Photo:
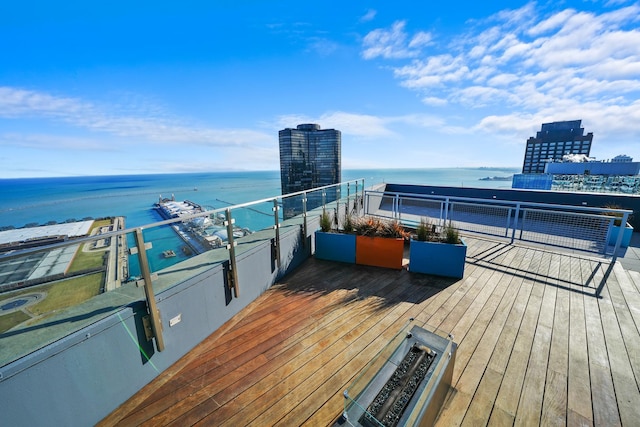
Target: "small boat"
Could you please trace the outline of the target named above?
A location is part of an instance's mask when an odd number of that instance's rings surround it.
[[[166,258],[175,257],[176,255],[176,253],[172,250],[166,250],[162,252],[165,259]]]

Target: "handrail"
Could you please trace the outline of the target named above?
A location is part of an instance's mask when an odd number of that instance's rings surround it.
[[[632,214],[634,210],[596,207],[570,205],[554,204],[534,202],[517,201],[500,199],[494,199],[474,198],[458,196],[447,196],[431,194],[424,194],[386,191],[366,190],[366,194],[373,194],[406,196],[412,198],[421,200],[426,199],[436,199],[447,200],[454,199],[457,201],[462,201],[479,202],[491,204],[507,204],[532,206],[536,207],[555,208],[562,210],[567,210],[567,208],[580,211],[616,212]]]
[[[362,181],[362,185],[364,188],[364,179],[360,179],[352,180],[302,191],[277,196],[215,209],[185,215],[179,218],[173,218],[155,222],[144,225],[109,232],[94,236],[90,236],[70,239],[65,241],[37,247],[11,251],[6,253],[0,253],[0,262],[7,260],[41,252],[47,252],[52,250],[74,245],[87,243],[101,239],[120,236],[134,233],[138,229],[144,230],[177,223],[180,223],[201,217],[214,215],[220,213],[226,213],[228,209],[234,210],[272,201],[279,198],[284,199],[307,194],[311,191],[317,191],[333,187],[337,187],[354,182]]]
[[[285,200],[302,195],[303,199],[303,230],[307,231],[307,196],[314,192],[321,192],[325,201],[326,190],[332,188],[336,189],[336,197],[340,198],[342,186],[347,185],[347,197],[351,197],[350,185],[355,182],[356,196],[360,184],[364,195],[364,179],[357,179],[301,191],[204,211],[192,213],[139,226],[105,232],[89,236],[74,238],[65,237],[65,241],[0,253],[0,262],[51,252],[71,247],[78,247],[84,250],[84,245],[101,240],[110,240],[107,250],[110,261],[102,260],[102,266],[91,272],[107,271],[108,278],[103,276],[100,293],[110,293],[114,288],[109,286],[114,283],[119,287],[121,278],[144,288],[144,296],[137,297],[146,300],[147,317],[143,318],[147,339],[154,338],[157,351],[163,351],[165,347],[160,312],[157,306],[154,287],[158,274],[151,272],[153,263],[146,253],[152,246],[153,240],[145,242],[143,231],[171,225],[186,223],[197,218],[219,216],[224,213],[227,230],[226,245],[227,255],[213,255],[212,258],[223,263],[223,268],[227,273],[226,282],[235,298],[240,298],[240,285],[238,281],[238,265],[236,261],[236,243],[234,239],[234,219],[231,212],[265,203],[272,203],[274,236],[272,236],[272,260],[279,270],[281,268],[280,227],[284,224],[281,207]],[[20,290],[35,285],[45,284],[61,278],[71,280],[74,274],[62,269],[52,274],[47,274],[33,278],[30,274],[14,282],[10,281],[5,284],[10,291]],[[110,271],[121,268],[119,256],[126,256],[125,263],[130,263],[136,254],[141,277],[131,275],[131,270],[119,270],[124,272],[119,278],[116,273],[115,280],[111,281]],[[133,236],[135,244],[126,244],[126,239],[129,235]],[[268,232],[269,228],[261,224],[259,232]],[[204,246],[205,251],[212,247]],[[223,262],[226,256],[228,263]]]
[[[633,211],[629,209],[568,205],[486,198],[479,198],[390,191],[365,190],[366,206],[365,212],[372,214],[370,210],[372,197],[381,202],[385,201],[386,208],[381,210],[389,212],[391,218],[402,221],[402,213],[415,217],[418,213],[404,210],[405,206],[401,201],[432,202],[440,205],[439,220],[444,222],[452,220],[452,216],[457,206],[467,205],[497,209],[502,209],[507,223],[499,228],[504,230],[504,236],[511,234],[511,245],[516,238],[516,229],[521,230],[518,239],[522,239],[527,212],[536,212],[547,216],[547,220],[552,215],[563,215],[570,217],[577,218],[572,224],[573,230],[582,229],[581,240],[588,234],[584,221],[590,221],[592,225],[597,224],[602,234],[605,222],[610,229],[618,218],[624,226]],[[601,252],[604,256],[611,255],[612,262],[616,261],[622,242],[622,233],[618,234],[616,242],[609,245],[609,230],[606,235],[600,234],[588,237],[598,243]],[[466,223],[482,228],[482,220],[476,224],[470,219]],[[565,247],[578,248],[574,242]],[[608,249],[613,245],[612,252]],[[480,231],[485,234],[489,231]],[[410,224],[415,223],[411,219]]]

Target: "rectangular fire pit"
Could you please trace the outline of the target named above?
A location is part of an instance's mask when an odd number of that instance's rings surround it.
[[[451,381],[457,345],[452,341],[452,337],[439,331],[432,332],[417,326],[405,328],[381,350],[352,384],[344,393],[345,405],[341,424],[366,427],[423,426],[432,425],[435,421],[451,386]]]

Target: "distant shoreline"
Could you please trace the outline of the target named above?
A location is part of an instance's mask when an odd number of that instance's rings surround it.
[[[479,178],[480,181],[511,181],[513,178],[513,176],[504,177],[500,176],[492,176],[494,177],[489,176],[487,177]]]

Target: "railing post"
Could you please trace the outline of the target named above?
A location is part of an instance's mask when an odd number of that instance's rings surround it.
[[[449,197],[446,197],[445,199],[444,210],[442,217],[443,223],[440,225],[445,227],[449,216]]]
[[[511,220],[511,218],[513,210],[512,208],[509,208],[506,220],[505,228],[505,232],[504,237],[508,237]]]
[[[228,243],[227,248],[229,252],[230,269],[230,273],[228,277],[229,285],[233,290],[235,298],[239,297],[239,288],[237,272],[237,268],[235,250],[236,244],[234,240],[233,232],[233,228],[234,220],[231,214],[231,209],[226,209],[226,220],[224,224],[227,228],[227,239]]]
[[[363,192],[364,204],[363,202],[364,209],[363,213],[364,215],[368,214],[369,206],[369,193],[365,192],[364,194]]]
[[[276,264],[279,269],[281,267],[280,256],[280,235],[279,230],[280,226],[279,221],[279,208],[277,199],[273,199],[274,224],[275,236],[275,241],[274,256],[276,260]],[[324,198],[324,192],[323,194],[323,200]]]
[[[362,210],[363,212],[365,204],[364,206],[365,200],[364,201],[365,192],[365,182],[363,178],[362,182],[361,197],[360,202],[360,206],[358,206],[358,216]]]
[[[394,219],[398,219],[399,217],[399,195],[400,194],[396,193],[393,200],[392,207],[393,217]]]
[[[518,227],[519,215],[520,209],[520,205],[519,202],[516,206],[514,217],[512,234],[511,241],[510,243],[513,244],[515,239],[515,234]]]
[[[612,263],[615,263],[617,259],[617,253],[621,245],[625,228],[627,223],[629,213],[625,212],[621,220],[620,227],[616,241],[612,258]]]
[[[162,325],[159,311],[157,308],[154,294],[152,284],[151,274],[146,253],[147,246],[145,243],[141,228],[137,228],[135,231],[135,237],[137,250],[141,273],[144,283],[145,294],[151,322],[151,327],[156,343],[157,351],[163,351],[165,347],[162,332]]]
[[[305,191],[302,196],[303,219],[303,246],[306,247],[308,231],[307,212],[307,194]]]

